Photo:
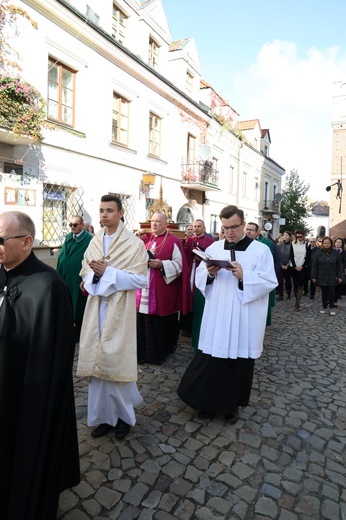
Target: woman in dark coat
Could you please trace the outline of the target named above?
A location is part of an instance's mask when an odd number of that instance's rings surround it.
[[[334,244],[334,249],[340,254],[342,266],[343,273],[345,273],[346,269],[346,253],[345,249],[344,240],[341,238],[336,238]],[[335,302],[342,298],[342,297],[345,293],[345,286],[341,284],[340,284],[336,286],[335,293]]]
[[[312,266],[311,279],[321,287],[322,301],[322,309],[320,313],[324,314],[326,311],[329,303],[329,309],[330,315],[335,315],[335,310],[334,306],[335,300],[335,288],[342,280],[342,266],[340,254],[333,248],[333,243],[330,237],[323,237],[321,247],[314,257]]]

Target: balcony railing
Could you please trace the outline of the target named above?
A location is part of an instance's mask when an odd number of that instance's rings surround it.
[[[278,212],[280,208],[280,202],[274,201],[276,200],[266,200],[261,202],[261,210],[264,212]]]
[[[215,169],[212,161],[198,161],[188,164],[182,164],[182,183],[191,185],[192,184],[201,184],[215,188],[217,188],[219,180],[218,175],[219,172]]]

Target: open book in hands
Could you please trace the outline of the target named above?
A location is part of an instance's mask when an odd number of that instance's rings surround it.
[[[202,260],[209,266],[218,266],[221,268],[231,268],[233,267],[232,263],[230,259],[219,259],[210,257],[210,256],[203,251],[202,251],[198,249],[193,249],[192,252]]]

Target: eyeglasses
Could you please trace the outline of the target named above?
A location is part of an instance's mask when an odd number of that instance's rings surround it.
[[[222,226],[221,229],[223,232],[231,231],[230,230],[234,231],[240,227],[243,223],[243,222],[237,225],[229,226]]]
[[[69,226],[72,227],[76,227],[80,225],[82,225],[82,223],[69,223]]]
[[[299,239],[304,238],[304,236],[302,235],[296,235],[296,238]]]
[[[4,245],[5,241],[9,240],[10,239],[23,238],[29,235],[20,235],[18,236],[2,237],[0,237],[0,245]]]

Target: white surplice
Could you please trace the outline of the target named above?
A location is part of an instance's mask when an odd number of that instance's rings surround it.
[[[240,263],[243,269],[243,291],[239,287],[238,279],[229,271],[221,269],[212,283],[207,285],[208,272],[205,262],[201,262],[196,271],[196,285],[205,297],[205,306],[202,321],[198,349],[204,353],[219,358],[249,358],[256,359],[262,354],[268,304],[268,295],[277,285],[277,279],[275,273],[272,254],[267,246],[257,241],[252,241],[245,251],[236,251],[236,261]],[[215,258],[230,258],[229,250],[224,250],[224,240],[214,243],[205,250],[208,255]]]

